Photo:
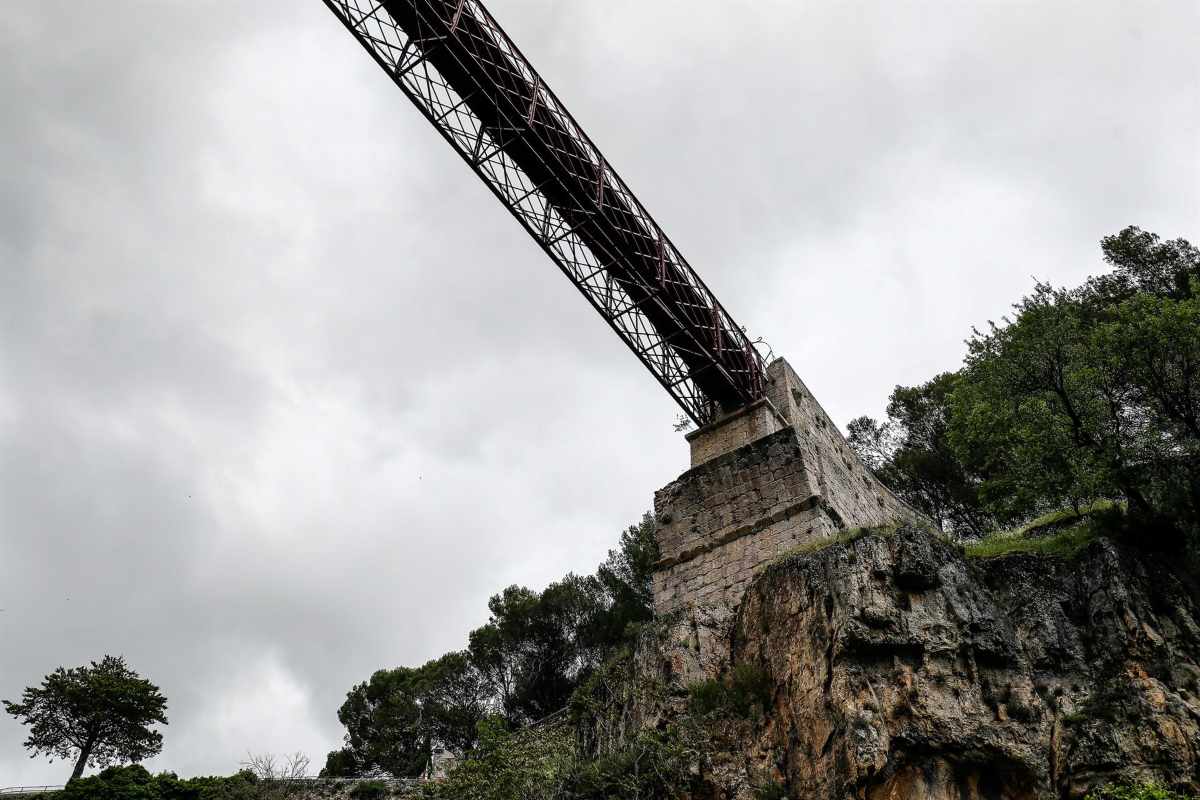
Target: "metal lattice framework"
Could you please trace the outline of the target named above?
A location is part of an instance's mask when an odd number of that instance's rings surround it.
[[[348,29],[541,246],[691,418],[700,425],[760,398],[764,392],[763,362],[753,345],[479,0],[323,0]]]

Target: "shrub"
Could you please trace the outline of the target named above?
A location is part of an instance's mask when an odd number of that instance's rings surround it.
[[[1088,794],[1084,800],[1190,800],[1185,796],[1171,791],[1160,784],[1152,782],[1134,785],[1109,785]]]
[[[200,777],[184,780],[171,773],[153,775],[140,765],[108,768],[91,777],[71,781],[58,796],[62,800],[259,800],[266,796],[266,787],[248,772],[242,772],[230,777]]]
[[[375,780],[358,782],[349,792],[350,797],[356,800],[381,800],[387,796],[389,792],[387,785],[383,781]]]
[[[755,800],[788,800],[788,794],[786,789],[782,784],[777,781],[771,780],[755,788],[754,792]]]
[[[700,716],[714,715],[748,718],[757,713],[762,714],[769,706],[773,689],[773,683],[768,672],[757,664],[738,664],[725,679],[711,679],[693,684],[689,687],[689,711]]]
[[[664,731],[642,731],[622,750],[578,765],[568,777],[563,797],[570,800],[608,800],[612,798],[669,798],[688,797],[694,781],[689,769],[691,765],[690,750],[677,728],[670,728]]]

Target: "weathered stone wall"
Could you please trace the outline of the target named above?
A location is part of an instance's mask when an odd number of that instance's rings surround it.
[[[686,435],[690,447],[691,465],[695,467],[777,431],[786,426],[787,422],[769,401],[763,399]]]
[[[785,359],[779,357],[768,367],[767,398],[795,432],[814,491],[822,497],[826,508],[840,520],[840,527],[869,527],[889,524],[896,521],[915,518],[916,513],[894,495],[862,464],[837,427]]]
[[[786,361],[778,358],[768,369],[767,398],[689,436],[695,466],[654,496],[661,558],[654,578],[655,610],[662,615],[688,605],[704,605],[733,610],[750,582],[771,560],[801,544],[848,527],[872,527],[918,517],[862,466],[844,438]]]
[[[793,430],[787,427],[689,471],[656,494],[655,503],[661,559],[654,577],[656,611],[664,613],[688,602],[735,605],[759,569],[777,555],[813,537],[826,535],[836,529],[833,519],[821,508]]]

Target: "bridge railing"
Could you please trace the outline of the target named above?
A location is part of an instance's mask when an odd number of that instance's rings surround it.
[[[0,796],[14,797],[28,795],[34,795],[43,794],[60,791],[66,788],[62,785],[40,785],[38,786],[22,786],[0,787]]]

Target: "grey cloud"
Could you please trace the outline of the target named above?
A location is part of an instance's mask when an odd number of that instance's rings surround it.
[[[305,750],[318,762],[341,738],[334,713],[347,687],[381,666],[419,662],[464,643],[466,631],[484,621],[486,596],[512,581],[539,586],[569,570],[588,571],[687,459],[668,399],[319,3],[124,2],[99,5],[52,1],[8,11],[0,41],[0,149],[0,595],[0,697],[10,698],[51,669],[122,651],[171,698],[166,752],[151,765],[187,773],[232,771],[246,750]],[[1128,224],[1196,239],[1200,205],[1197,15],[1193,3],[857,3],[492,0],[490,7],[737,318],[789,357],[838,421],[881,409],[889,389],[956,366],[969,326],[999,315],[1037,276],[1068,284],[1099,268],[1097,239]],[[61,780],[66,768],[24,758],[19,725],[0,719],[0,785]]]

